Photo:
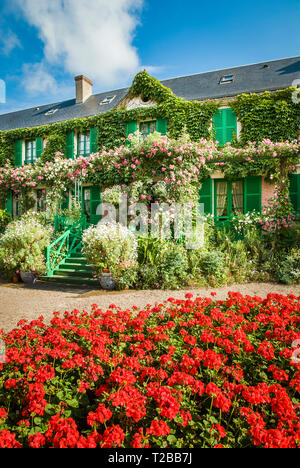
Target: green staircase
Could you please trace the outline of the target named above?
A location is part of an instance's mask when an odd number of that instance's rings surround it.
[[[87,225],[86,218],[82,217],[81,219],[72,225],[63,225],[59,228],[60,224],[56,222],[56,227],[55,231],[59,233],[59,229],[64,232],[50,245],[46,249],[45,253],[47,268],[47,275],[41,278],[43,280],[58,283],[62,283],[76,285],[88,285],[96,287],[98,284],[97,280],[93,278],[93,273],[92,266],[87,264],[87,261],[82,254],[82,234]]]
[[[56,268],[51,276],[47,276],[42,279],[52,282],[68,284],[79,285],[86,285],[97,286],[98,282],[93,277],[93,271],[91,266],[87,264],[86,259],[82,255],[81,251],[79,250],[74,252],[62,263]]]

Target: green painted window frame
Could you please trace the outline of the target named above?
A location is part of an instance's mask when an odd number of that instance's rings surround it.
[[[241,194],[243,202],[242,213],[245,214],[246,207],[245,204],[245,179],[240,178],[235,180],[221,179],[213,179],[214,183],[214,217],[217,222],[226,222],[234,215],[233,211],[232,196],[232,189],[233,183],[242,182],[243,190],[242,194]],[[218,202],[217,185],[219,182],[227,183],[227,194],[226,192],[227,200],[227,216],[217,216],[218,211],[218,207],[217,200]]]
[[[77,136],[77,157],[84,156],[89,156],[91,153],[91,134],[90,129],[89,131],[82,133],[78,133]],[[84,137],[83,143],[84,145],[84,152],[82,153],[80,153],[80,141],[81,137]],[[88,141],[88,145],[87,143]]]
[[[36,162],[37,158],[37,144],[36,140],[26,140],[25,143],[25,165],[28,164],[33,164]],[[29,151],[30,155],[28,157],[28,153]],[[30,150],[30,151],[27,150],[31,149]],[[30,149],[29,147],[30,145]]]
[[[153,120],[149,121],[143,121],[139,122],[139,130],[143,137],[144,138],[145,138],[152,133],[154,133],[157,129],[157,122],[156,120]],[[147,125],[147,133],[141,131],[142,124],[143,125]],[[154,130],[151,130],[151,125],[153,125]]]

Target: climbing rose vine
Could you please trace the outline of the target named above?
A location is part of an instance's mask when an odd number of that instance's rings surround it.
[[[6,346],[6,362],[0,365],[0,447],[104,447],[184,447],[290,447],[300,447],[300,361],[295,343],[299,343],[300,297],[271,294],[264,299],[231,292],[225,301],[187,295],[185,300],[170,299],[162,304],[140,310],[122,310],[113,305],[105,312],[93,304],[91,313],[75,310],[61,315],[55,313],[50,325],[46,325],[41,317],[30,323],[20,322],[19,327],[1,337]]]

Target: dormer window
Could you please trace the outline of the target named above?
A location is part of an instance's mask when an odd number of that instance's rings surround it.
[[[108,96],[100,102],[100,105],[110,104],[115,98],[117,96]]]
[[[49,116],[55,114],[59,109],[57,108],[53,108],[55,109],[51,109],[44,114],[47,116]]]
[[[221,78],[220,83],[221,84],[229,83],[233,82],[234,76],[232,75],[225,75]]]

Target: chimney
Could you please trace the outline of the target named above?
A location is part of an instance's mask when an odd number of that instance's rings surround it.
[[[76,103],[84,103],[92,94],[92,92],[93,82],[83,75],[81,75],[75,77],[76,89]]]

